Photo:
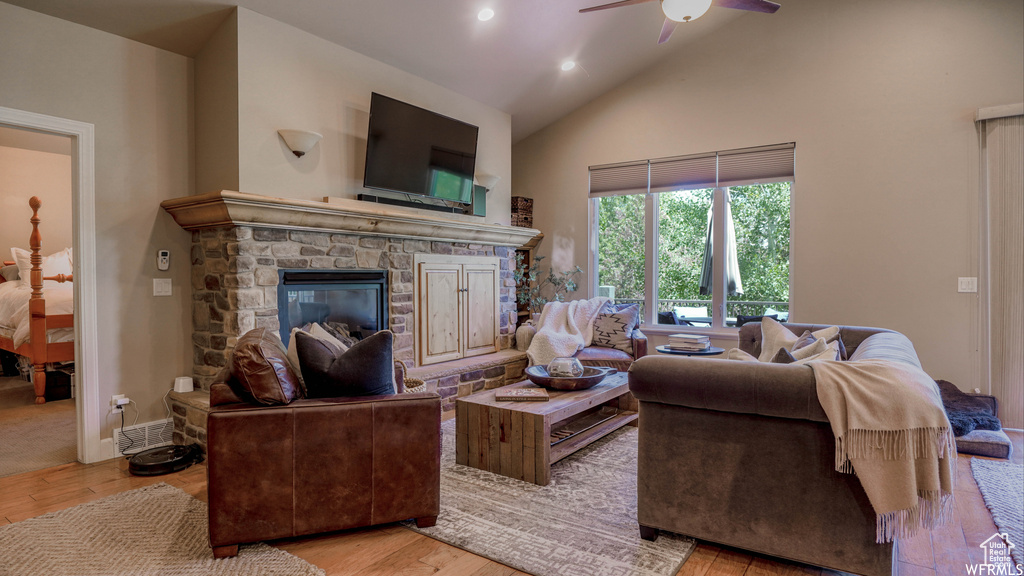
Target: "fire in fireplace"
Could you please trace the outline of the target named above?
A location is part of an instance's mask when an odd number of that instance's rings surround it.
[[[381,270],[279,270],[278,313],[282,342],[288,342],[292,329],[312,323],[328,324],[347,334],[354,340],[359,340],[388,327],[387,308],[387,271]]]

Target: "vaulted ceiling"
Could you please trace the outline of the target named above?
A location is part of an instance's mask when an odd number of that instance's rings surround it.
[[[678,53],[707,35],[723,31],[735,18],[776,18],[780,17],[714,7],[701,19],[679,26],[669,43],[656,44],[664,17],[657,2],[579,15],[578,9],[604,2],[597,0],[235,0],[230,4],[219,0],[3,0],[16,5],[193,57],[236,4],[396,67],[511,114],[514,143],[618,85],[668,55]],[[482,23],[476,15],[485,6],[495,10],[494,18]],[[559,65],[569,59],[580,65],[565,73]]]

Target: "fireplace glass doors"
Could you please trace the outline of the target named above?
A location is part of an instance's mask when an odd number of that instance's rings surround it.
[[[387,310],[387,272],[382,270],[365,271],[331,270],[310,271],[306,270],[279,270],[278,313],[282,341],[287,343],[293,328],[305,326],[314,322],[329,326],[356,341],[388,327]]]

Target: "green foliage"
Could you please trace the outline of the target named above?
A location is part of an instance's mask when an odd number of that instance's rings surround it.
[[[532,266],[526,263],[521,253],[516,253],[516,267],[512,274],[518,287],[517,292],[518,303],[529,305],[530,313],[539,313],[545,304],[550,301],[563,301],[566,294],[577,291],[577,278],[584,272],[579,266],[575,266],[573,270],[557,272],[551,267],[545,277],[540,276],[540,264],[544,257],[540,255],[535,256]]]
[[[789,282],[790,195],[788,183],[771,183],[729,188],[737,245],[737,253],[744,293],[730,300],[788,302]],[[660,193],[659,198],[658,264],[659,270],[659,300],[709,300],[698,292],[708,224],[708,213],[712,200],[712,191],[708,189]],[[644,294],[644,194],[601,198],[599,205],[599,284],[615,286],[617,298],[642,299]],[[760,313],[764,310],[744,310],[738,313]]]
[[[616,286],[616,298],[635,299],[643,299],[644,291],[644,195],[607,196],[601,199],[599,205],[599,261],[598,280],[600,286]]]

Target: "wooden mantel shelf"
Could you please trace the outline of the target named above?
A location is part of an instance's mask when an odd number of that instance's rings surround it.
[[[470,220],[478,217],[445,214],[440,216],[418,210],[346,199],[332,198],[330,203],[305,200],[287,199],[223,190],[205,194],[166,200],[160,206],[171,215],[179,226],[189,231],[228,226],[239,226],[408,238],[416,239],[518,247],[532,240],[540,232],[534,229],[491,224]]]

